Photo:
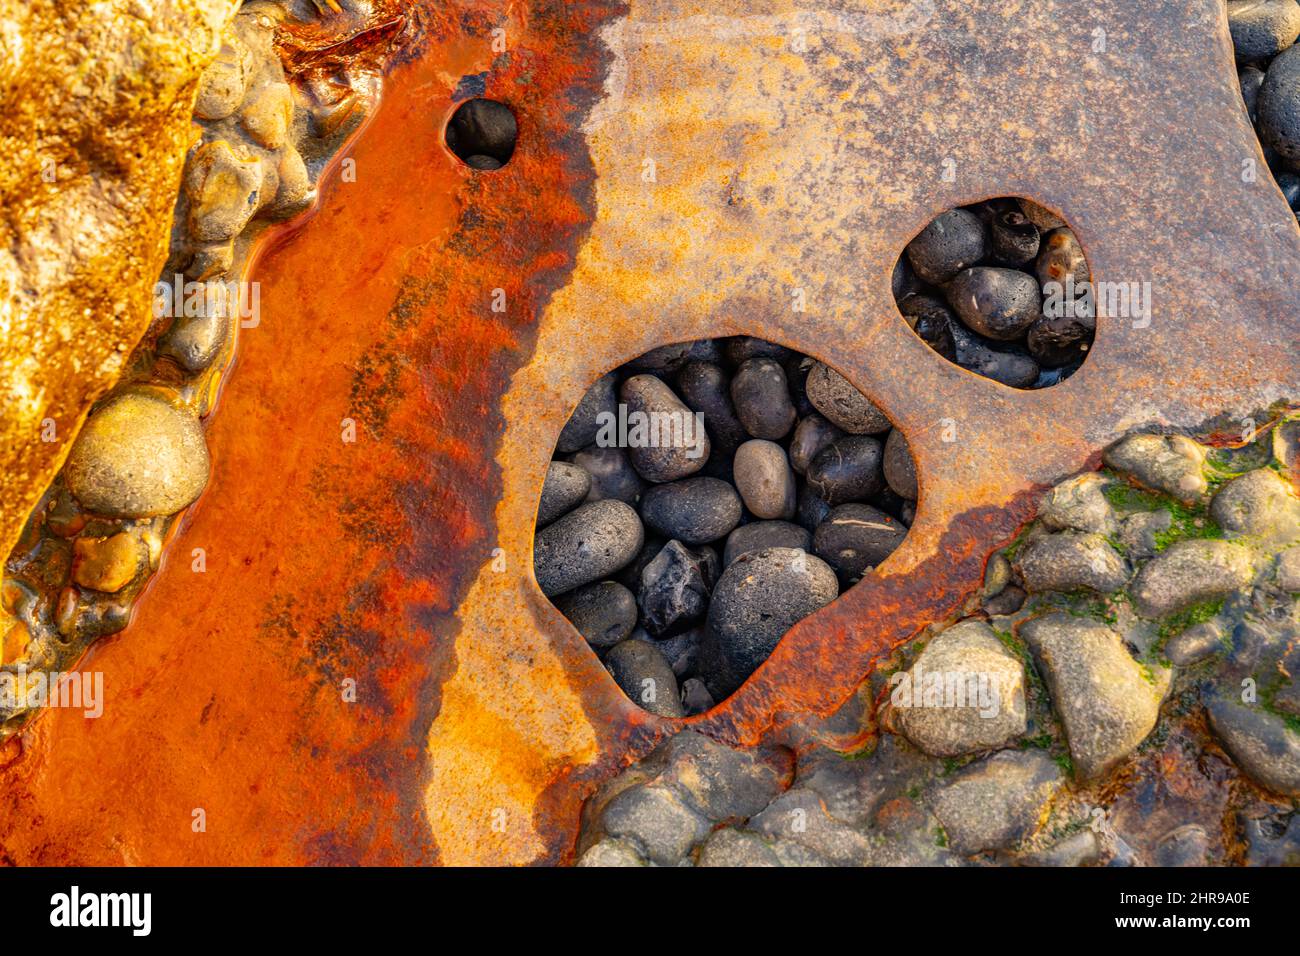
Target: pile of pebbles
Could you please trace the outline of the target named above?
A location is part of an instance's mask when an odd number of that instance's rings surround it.
[[[1047,209],[1024,199],[999,198],[942,213],[908,244],[893,273],[893,292],[901,314],[922,340],[956,365],[1009,386],[1026,389],[1048,387],[1065,379],[1080,367],[1091,347],[1095,332],[1095,313],[1084,293],[1091,276],[1082,248],[1067,225]]]
[[[540,498],[534,552],[537,583],[582,634],[629,697],[655,714],[676,717],[700,714],[736,690],[796,622],[829,603],[886,558],[903,541],[915,513],[918,487],[907,442],[883,413],[834,369],[810,357],[756,338],[736,337],[662,346],[604,376],[584,396],[560,435]],[[641,415],[681,426],[656,447],[634,428]]]
[[[1300,33],[1300,5],[1294,0],[1230,0],[1227,5],[1228,24],[1239,69],[1238,80],[1247,112],[1256,129],[1267,163],[1290,206],[1300,218],[1300,51],[1294,46]]]
[[[475,98],[462,103],[454,113],[445,131],[445,140],[449,149],[468,166],[475,170],[490,171],[499,169],[509,161],[514,151],[518,135],[517,121],[509,107],[500,102],[483,98]]]

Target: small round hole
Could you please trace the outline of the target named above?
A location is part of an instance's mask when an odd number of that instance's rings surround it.
[[[513,154],[518,136],[517,122],[513,112],[504,103],[484,98],[475,98],[462,103],[456,110],[447,126],[445,136],[448,148],[467,165],[478,170],[496,170],[505,165]]]

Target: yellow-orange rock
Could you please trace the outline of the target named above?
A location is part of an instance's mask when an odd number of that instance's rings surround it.
[[[0,555],[9,553],[25,520],[57,470],[91,402],[113,384],[151,319],[151,292],[167,257],[171,219],[186,152],[193,141],[191,119],[199,75],[220,50],[220,33],[238,6],[238,0],[105,0],[95,3],[63,0],[0,0],[0,204],[6,212],[0,223]]]
[[[74,543],[74,560],[72,574],[74,582],[83,587],[110,593],[119,591],[134,578],[141,564],[141,545],[130,533],[122,532],[112,536],[103,538],[78,538]]]

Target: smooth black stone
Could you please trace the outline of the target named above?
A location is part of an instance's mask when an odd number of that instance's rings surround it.
[[[625,380],[620,388],[620,399],[627,407],[629,426],[627,456],[639,475],[652,482],[669,482],[689,476],[703,468],[711,449],[706,429],[698,428],[696,416],[661,378],[644,372]],[[649,424],[643,437],[638,437],[631,424],[639,413]]]
[[[790,465],[797,474],[803,475],[812,459],[828,445],[845,434],[841,429],[828,421],[821,415],[815,412],[800,420],[794,431],[789,449]]]
[[[710,439],[713,454],[727,456],[733,454],[736,448],[750,437],[737,416],[730,396],[730,378],[720,366],[711,363],[692,361],[683,366],[676,377],[677,389],[683,401],[690,409],[703,415],[705,427]]]
[[[722,564],[727,567],[743,554],[774,547],[792,548],[807,551],[811,551],[811,534],[807,529],[791,522],[782,520],[770,520],[753,522],[739,526],[727,537]]]
[[[808,396],[806,387],[808,375],[818,363],[812,357],[796,354],[783,363],[786,374],[792,404],[800,418],[816,413],[816,409]]]
[[[813,546],[816,554],[837,570],[843,581],[854,581],[886,559],[902,542],[908,530],[896,518],[868,505],[851,503],[834,508],[827,519],[817,529],[813,537]]]
[[[808,487],[833,506],[866,498],[879,492],[885,485],[882,468],[883,452],[881,442],[874,437],[863,435],[847,435],[830,443],[810,464],[806,473]]]
[[[654,644],[640,640],[626,640],[610,649],[604,659],[604,665],[617,684],[631,700],[646,710],[664,717],[681,717],[685,715],[676,678],[667,660]]]
[[[580,466],[567,462],[553,461],[549,464],[547,474],[540,497],[537,518],[537,527],[544,527],[575,508],[586,499],[592,484],[590,475]]]
[[[731,382],[730,391],[736,414],[750,436],[774,441],[783,438],[791,429],[797,416],[790,397],[786,375],[780,363],[773,358],[760,357],[748,359],[741,364]]]
[[[806,485],[800,490],[796,518],[800,525],[811,533],[824,521],[829,514],[832,506]]]
[[[716,478],[695,477],[653,487],[644,494],[641,504],[641,514],[648,527],[670,539],[676,539],[690,546],[703,545],[724,537],[740,522],[742,511],[741,499],[733,486]]]
[[[900,430],[895,429],[890,432],[885,444],[883,455],[883,472],[888,485],[900,498],[915,501],[919,494],[914,462],[906,439]]]
[[[951,326],[957,323],[957,319],[942,301],[930,295],[914,294],[906,297],[898,303],[900,311],[915,333],[933,349],[950,361],[956,362],[956,350]]]
[[[1033,276],[1019,270],[994,267],[976,267],[962,272],[953,278],[946,291],[948,302],[963,323],[977,333],[988,338],[1004,341],[1018,339],[1041,313],[1041,296],[1038,283]]]
[[[783,362],[794,354],[791,350],[783,346],[758,338],[746,336],[734,336],[723,341],[724,354],[733,365],[738,366],[753,358],[768,358]]]
[[[707,547],[696,550],[688,549],[678,541],[670,541],[643,570],[637,602],[641,610],[643,625],[653,637],[663,637],[700,621],[708,610],[710,592],[720,570],[717,554]]]
[[[571,456],[570,461],[581,467],[589,474],[592,484],[588,497],[589,501],[608,499],[618,500],[633,504],[637,502],[646,486],[646,482],[635,469],[623,449],[614,447],[604,448],[593,445]]]
[[[976,215],[964,209],[953,209],[938,216],[915,238],[907,245],[905,253],[912,268],[922,280],[934,285],[943,285],[964,269],[975,265],[985,258],[988,250],[988,242],[985,227]]]
[[[615,415],[617,401],[615,391],[618,377],[613,373],[609,373],[599,379],[587,390],[562,430],[556,445],[557,453],[572,454],[594,443],[600,427],[600,417],[604,414]]]
[[[611,647],[627,638],[636,626],[638,618],[638,605],[635,597],[629,589],[614,581],[607,580],[585,585],[555,599],[555,605],[593,647],[600,648]]]
[[[1030,326],[1026,340],[1030,355],[1042,366],[1053,368],[1080,361],[1084,358],[1093,341],[1095,329],[1095,319],[1090,316],[1061,316],[1053,319],[1043,315]]]
[[[518,127],[514,113],[504,103],[480,98],[466,101],[455,112],[447,130],[447,144],[455,154],[465,160],[482,155],[504,164],[511,157],[517,141]]]
[[[1039,367],[1031,357],[1014,351],[998,349],[959,323],[953,323],[951,331],[957,354],[957,364],[975,373],[1012,387],[1029,388],[1038,379]]]

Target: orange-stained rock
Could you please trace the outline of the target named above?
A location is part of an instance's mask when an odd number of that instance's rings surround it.
[[[80,586],[110,593],[119,591],[134,578],[140,566],[141,549],[138,541],[130,533],[122,532],[112,536],[103,538],[80,537],[74,542],[73,581]]]
[[[3,4],[4,28],[0,35],[0,203],[6,214],[0,222],[0,553],[8,554],[29,514],[62,461],[90,404],[118,379],[128,354],[151,321],[150,294],[166,257],[172,213],[185,154],[191,143],[191,120],[198,76],[218,52],[219,33],[239,4],[237,0],[157,0],[143,16],[141,4],[126,0],[89,3],[60,0],[24,0]]]

